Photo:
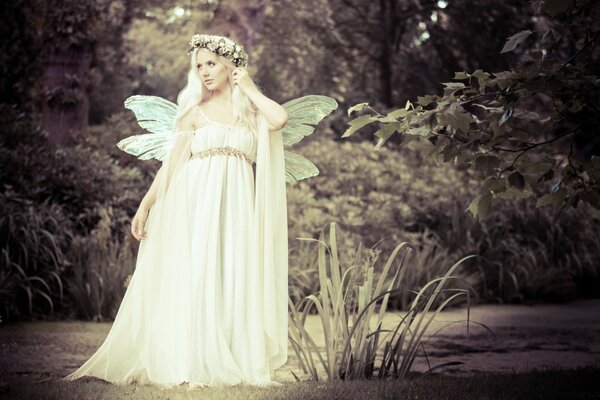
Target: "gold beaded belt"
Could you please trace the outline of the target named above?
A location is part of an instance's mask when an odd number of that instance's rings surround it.
[[[192,154],[191,159],[195,159],[202,158],[213,155],[230,155],[239,156],[243,158],[252,166],[253,161],[248,157],[246,153],[237,149],[229,147],[220,147],[218,148],[212,148],[196,153]]]

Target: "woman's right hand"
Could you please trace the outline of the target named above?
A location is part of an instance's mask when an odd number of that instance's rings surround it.
[[[132,221],[131,232],[134,237],[138,240],[143,240],[147,238],[147,232],[145,229],[145,224],[148,216],[149,210],[144,207],[140,206],[137,211]]]

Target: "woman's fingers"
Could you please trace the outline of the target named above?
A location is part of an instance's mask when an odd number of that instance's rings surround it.
[[[143,232],[140,228],[143,225],[139,219],[140,218],[136,216],[133,221],[132,224],[132,234],[137,240],[141,240]]]
[[[133,219],[132,223],[131,232],[134,237],[138,240],[142,240],[147,238],[147,231],[144,229],[146,221],[146,217],[141,217],[137,214],[136,214]]]
[[[137,220],[135,216],[132,222],[131,231],[131,232],[135,239],[139,240],[137,234]]]

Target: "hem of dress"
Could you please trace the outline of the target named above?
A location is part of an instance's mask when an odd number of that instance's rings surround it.
[[[190,382],[183,380],[176,383],[158,382],[152,381],[146,378],[141,378],[134,376],[120,380],[115,380],[94,375],[81,375],[75,376],[71,374],[61,378],[61,380],[70,382],[88,377],[99,379],[105,382],[119,386],[127,386],[132,385],[153,387],[166,390],[174,389],[180,387],[185,387],[189,390],[207,388],[234,386],[248,386],[269,387],[282,386],[280,382],[273,380],[258,382],[253,382],[245,380],[226,382],[221,381],[213,382]]]

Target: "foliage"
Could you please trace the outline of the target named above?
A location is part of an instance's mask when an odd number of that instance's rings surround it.
[[[310,243],[304,240],[298,239],[290,241],[289,251],[288,292],[290,297],[295,304],[299,302],[304,297],[318,290],[317,254],[314,252]]]
[[[451,200],[464,198],[474,191],[474,182],[468,176],[453,168],[443,168],[421,159],[417,153],[402,154],[385,148],[374,153],[368,143],[339,142],[330,140],[313,140],[303,145],[298,152],[317,164],[321,174],[308,180],[302,181],[288,187],[288,213],[290,237],[312,237],[330,221],[337,221],[348,235],[343,247],[350,248],[350,243],[360,240],[371,245],[384,238],[391,243],[402,240],[401,233],[422,231],[425,227],[415,216],[434,212],[441,212]],[[386,242],[383,246],[391,246]]]
[[[517,199],[537,197],[536,206],[575,207],[582,201],[600,209],[600,161],[596,131],[600,125],[600,114],[598,69],[600,31],[593,24],[600,15],[600,5],[596,2],[562,2],[554,0],[541,3],[540,10],[551,18],[538,36],[538,40],[519,65],[510,70],[491,74],[480,69],[472,73],[457,72],[454,78],[461,82],[446,82],[443,95],[420,96],[415,104],[407,102],[406,106],[383,115],[363,103],[350,107],[348,114],[366,110],[370,112],[352,120],[343,137],[347,137],[375,122],[381,126],[374,134],[378,139],[376,148],[380,147],[395,134],[401,135],[403,145],[412,144],[431,157],[475,170],[482,184],[480,194],[472,200],[468,210],[481,219],[489,218],[499,198]],[[525,31],[508,38],[504,51],[511,51],[532,35],[533,31]]]
[[[96,227],[87,235],[74,237],[67,254],[70,261],[70,267],[64,278],[66,285],[65,289],[75,309],[76,317],[96,321],[109,321],[114,320],[125,291],[127,277],[132,273],[135,266],[137,247],[135,242],[126,226],[117,236],[113,234],[111,228],[113,217],[113,210],[109,207],[97,210],[101,218]]]
[[[100,211],[105,204],[111,204],[113,211],[110,225],[112,234],[116,236],[130,227],[130,217],[136,210],[141,197],[140,189],[142,178],[140,171],[133,167],[119,167],[105,149],[91,149],[80,143],[70,147],[59,147],[49,141],[27,116],[18,112],[18,108],[1,106],[2,127],[11,127],[0,134],[0,234],[2,294],[2,311],[14,317],[27,316],[45,317],[54,312],[62,311],[57,305],[65,306],[69,302],[63,303],[64,276],[72,266],[66,255],[75,237],[88,235],[102,219]],[[106,244],[100,242],[96,244],[101,247]]]
[[[413,262],[406,267],[405,279],[411,288],[422,288],[432,277],[442,275],[444,266],[468,253],[482,256],[460,270],[460,276],[472,285],[484,300],[498,302],[565,301],[575,298],[598,296],[597,285],[600,273],[596,260],[600,254],[600,248],[594,239],[600,229],[600,212],[583,204],[576,209],[564,209],[555,215],[548,209],[537,209],[533,198],[516,202],[504,199],[496,203],[497,213],[483,221],[473,220],[466,211],[471,197],[477,189],[476,180],[468,171],[459,171],[450,165],[440,165],[422,158],[419,152],[406,148],[401,152],[385,147],[373,152],[369,143],[338,142],[329,140],[314,140],[305,144],[298,152],[315,162],[321,171],[319,176],[288,186],[288,215],[290,242],[290,274],[294,277],[293,296],[308,295],[316,279],[316,262],[299,237],[318,237],[318,232],[330,221],[336,221],[344,230],[339,236],[340,260],[350,262],[354,255],[348,250],[356,241],[370,246],[376,244],[385,252],[393,251],[394,243],[407,240],[416,247]],[[390,297],[390,309],[406,309],[410,304],[407,294],[399,293]]]
[[[257,76],[270,95],[277,99],[287,100],[305,93],[320,93],[335,97],[338,102],[349,105],[367,100],[374,104],[398,104],[415,95],[433,90],[436,82],[451,77],[456,68],[485,68],[492,66],[503,68],[508,65],[506,58],[499,55],[495,38],[506,36],[530,17],[526,2],[491,2],[483,0],[454,0],[450,2],[420,1],[309,0],[301,2],[290,0],[280,0],[275,2],[267,2],[258,32],[258,44],[251,56],[257,63]],[[286,38],[285,45],[281,45],[281,37]],[[344,118],[339,114],[339,123]]]
[[[475,221],[464,213],[462,204],[453,204],[446,210],[447,216],[435,221],[427,221],[435,233],[436,241],[442,249],[451,249],[454,254],[477,254],[483,257],[474,261],[472,273],[481,272],[477,280],[470,280],[481,297],[489,301],[506,302],[530,302],[539,301],[562,302],[599,295],[600,269],[596,261],[600,253],[600,243],[595,239],[600,228],[600,212],[584,204],[577,209],[564,209],[555,216],[547,210],[536,208],[532,199],[516,201],[505,200],[498,205],[498,212],[482,223]]]
[[[58,304],[63,302],[64,286],[62,273],[66,268],[67,262],[64,252],[69,243],[73,228],[71,223],[60,206],[46,202],[37,204],[13,191],[10,186],[4,186],[4,191],[0,192],[0,311],[5,321],[22,314],[52,314]]]
[[[289,331],[292,345],[303,371],[316,381],[341,379],[388,378],[403,379],[410,371],[417,353],[422,346],[423,336],[436,316],[446,307],[462,297],[466,298],[467,304],[470,308],[470,289],[446,288],[447,284],[458,278],[454,273],[462,263],[473,256],[464,257],[447,270],[445,274],[430,281],[414,296],[410,309],[392,329],[384,329],[382,325],[390,293],[411,290],[403,281],[407,251],[396,269],[393,268],[396,256],[404,249],[408,250],[408,243],[402,242],[396,247],[386,262],[379,279],[375,279],[374,266],[375,257],[362,265],[354,263],[346,268],[341,267],[338,255],[335,224],[330,224],[329,245],[324,242],[324,233],[320,234],[318,254],[320,290],[318,294],[309,295],[298,304],[289,301],[291,311]],[[306,317],[313,304],[318,311],[324,334],[325,346],[323,355],[304,326]],[[447,293],[447,298],[438,305],[433,306],[439,296]],[[372,318],[376,318],[376,329],[371,328]],[[320,375],[319,366],[324,370],[325,375]],[[360,246],[356,255],[360,260]]]
[[[0,44],[0,92],[2,103],[18,104],[28,109],[34,108],[29,104],[33,99],[31,88],[41,74],[41,64],[34,62],[38,52],[37,44],[38,32],[31,28],[35,26],[27,19],[32,6],[31,2],[26,0],[0,2],[0,35],[2,39]]]

